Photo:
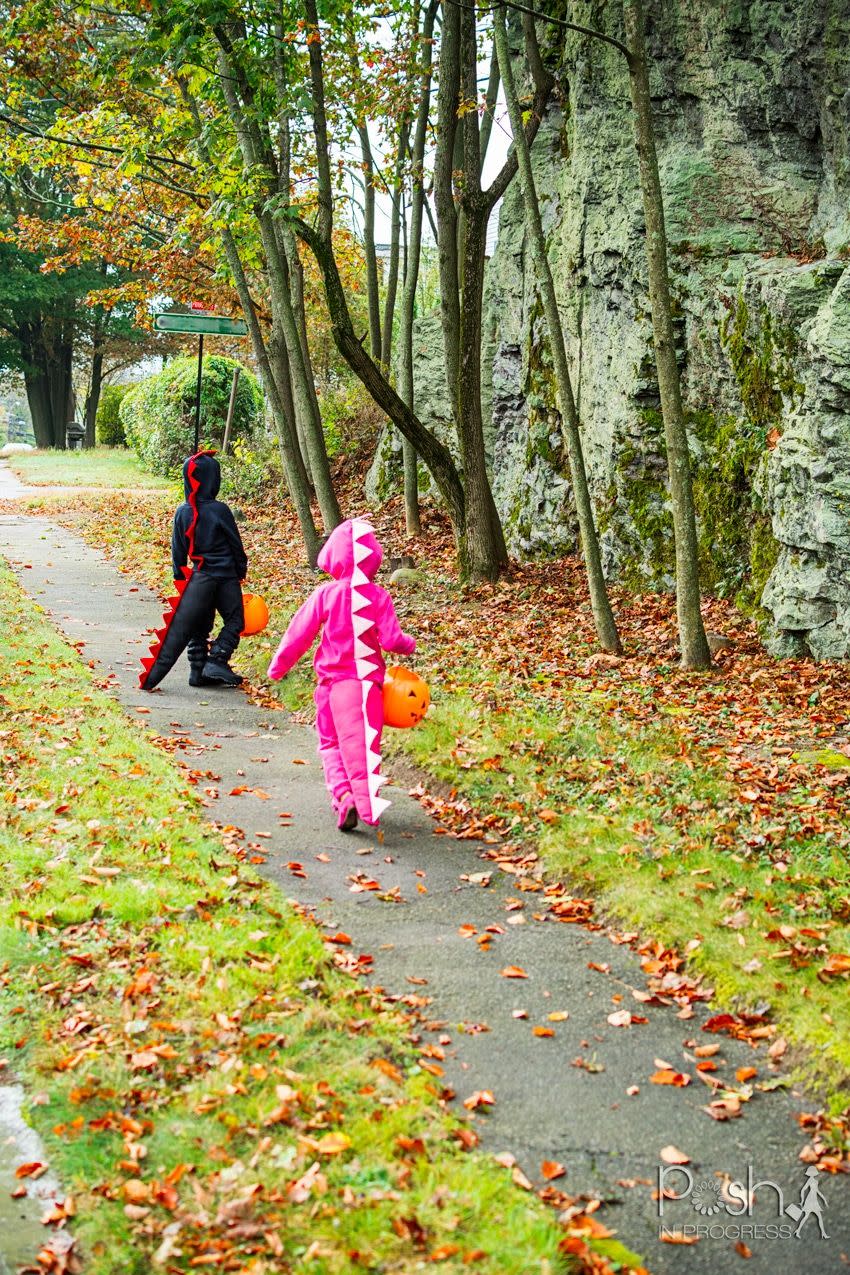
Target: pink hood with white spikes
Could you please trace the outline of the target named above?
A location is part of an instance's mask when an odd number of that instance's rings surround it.
[[[364,519],[348,519],[336,527],[319,553],[317,561],[317,566],[337,580],[351,578],[357,566],[368,580],[373,580],[382,562],[383,551],[372,526]]]

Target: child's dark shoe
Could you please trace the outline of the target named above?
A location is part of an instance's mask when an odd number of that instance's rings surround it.
[[[189,640],[187,647],[187,655],[190,668],[189,683],[190,687],[200,687],[209,686],[214,683],[204,677],[203,670],[209,658],[209,641],[205,638],[194,637]]]
[[[337,803],[338,828],[343,831],[351,831],[356,828],[358,821],[358,816],[356,807],[352,793],[346,793],[339,799]]]
[[[190,672],[188,683],[190,687],[208,687],[214,684],[212,679],[205,677],[202,670],[197,670],[193,668]]]
[[[201,684],[219,683],[228,686],[238,686],[242,684],[243,678],[232,670],[225,660],[211,656],[204,665],[201,676],[202,680]]]

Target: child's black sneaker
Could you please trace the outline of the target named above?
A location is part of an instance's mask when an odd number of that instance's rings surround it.
[[[243,678],[232,670],[225,660],[211,656],[204,665],[201,675],[204,683],[208,684],[212,682],[218,683],[228,686],[237,686],[241,685]]]

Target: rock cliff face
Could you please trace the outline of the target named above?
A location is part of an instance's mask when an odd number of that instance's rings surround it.
[[[647,5],[659,158],[666,207],[679,345],[694,462],[704,584],[761,616],[767,644],[779,654],[810,652],[818,658],[850,657],[850,39],[850,0],[649,0]],[[672,584],[672,537],[648,301],[643,229],[625,64],[616,49],[578,35],[550,36],[546,55],[562,86],[534,146],[534,159],[580,412],[607,573],[642,588]],[[523,228],[520,189],[515,182],[502,204],[497,245],[489,272],[484,360],[495,493],[513,552],[533,556],[575,547],[575,523],[553,392],[548,343]],[[432,322],[416,385],[420,409],[445,427],[449,412],[433,388],[440,383],[438,327]],[[618,36],[619,5],[588,0],[571,7],[572,19]]]

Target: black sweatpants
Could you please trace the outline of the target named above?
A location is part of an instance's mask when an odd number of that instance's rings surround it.
[[[244,623],[244,612],[241,585],[237,577],[217,578],[196,570],[189,579],[163,641],[156,659],[143,685],[145,689],[152,689],[160,683],[192,640],[206,641],[214,625],[216,613],[221,614],[223,625],[211,648],[220,659],[228,660],[238,646]]]

